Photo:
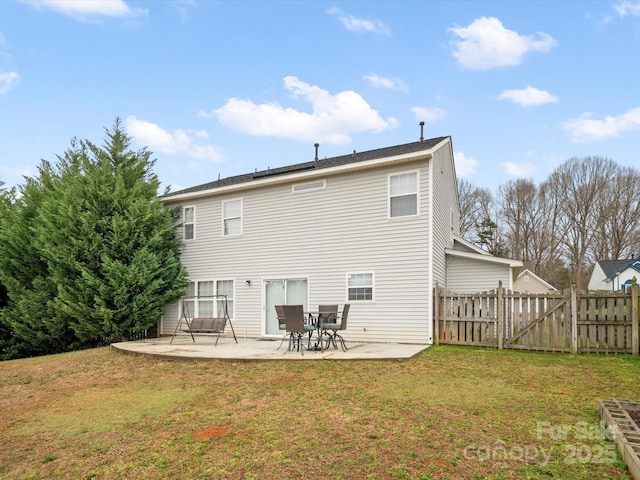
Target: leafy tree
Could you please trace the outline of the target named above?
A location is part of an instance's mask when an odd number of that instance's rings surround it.
[[[61,352],[74,347],[74,336],[64,318],[60,318],[51,303],[56,294],[56,286],[50,279],[48,266],[38,249],[34,229],[38,220],[39,210],[46,194],[50,178],[46,170],[41,172],[41,179],[29,179],[11,206],[4,209],[0,219],[0,279],[7,289],[8,303],[1,315],[3,325],[12,332],[11,341],[4,345],[2,358],[12,358]]]
[[[3,354],[8,348],[11,343],[12,334],[10,326],[4,322],[2,313],[8,304],[8,292],[2,280],[2,276],[0,272],[0,358],[2,358]],[[4,222],[2,222],[2,218],[8,216],[11,206],[13,195],[13,191],[8,191],[4,189],[4,182],[0,181],[0,239]]]
[[[130,140],[123,131],[121,121],[117,119],[112,130],[107,129],[104,146],[100,147],[88,141],[72,140],[70,149],[60,156],[55,166],[45,161],[39,167],[39,179],[29,179],[11,219],[16,226],[2,252],[8,259],[0,263],[0,270],[4,270],[12,306],[7,318],[21,345],[21,354],[36,354],[80,348],[117,340],[148,328],[158,321],[164,305],[175,301],[182,296],[185,284],[185,272],[179,261],[181,242],[175,231],[175,211],[165,208],[157,198],[159,182],[152,170],[154,162],[146,149],[137,152],[130,149]]]
[[[498,225],[489,217],[485,217],[476,226],[477,238],[475,243],[482,247],[492,255],[500,257],[504,257],[508,255],[508,252],[503,242],[498,233]]]

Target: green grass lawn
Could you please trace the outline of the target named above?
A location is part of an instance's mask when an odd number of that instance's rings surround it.
[[[58,478],[141,479],[299,479],[629,479],[628,473],[612,442],[600,428],[596,402],[610,397],[640,399],[640,358],[622,356],[550,354],[445,346],[433,347],[413,359],[400,361],[236,362],[216,361],[174,362],[122,355],[107,348],[0,363],[0,479]]]

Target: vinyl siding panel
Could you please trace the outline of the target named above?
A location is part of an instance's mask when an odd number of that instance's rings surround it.
[[[447,279],[446,288],[451,291],[476,293],[496,289],[500,280],[502,280],[504,288],[511,289],[511,270],[509,266],[451,256],[447,256]]]
[[[612,286],[611,282],[607,280],[606,275],[602,268],[597,261],[592,272],[588,286],[588,290],[611,290]]]
[[[447,269],[445,248],[453,248],[453,234],[459,234],[459,217],[458,196],[453,159],[451,151],[451,142],[449,142],[434,153],[432,174],[433,192],[433,272],[433,281],[445,286]]]
[[[192,280],[235,280],[235,310],[234,327],[239,336],[264,337],[264,279],[306,278],[308,282],[308,303],[311,309],[322,303],[347,303],[347,273],[373,273],[375,277],[374,301],[352,303],[345,340],[411,343],[431,343],[431,286],[429,282],[429,226],[430,197],[429,159],[347,173],[320,175],[312,180],[326,179],[326,188],[292,194],[292,186],[297,180],[182,202],[196,207],[196,240],[185,242],[181,258]],[[388,218],[388,175],[408,171],[420,171],[419,216]],[[243,198],[243,235],[225,238],[222,233],[222,201]],[[172,334],[178,319],[178,308],[174,305],[165,308],[162,324],[162,334]]]

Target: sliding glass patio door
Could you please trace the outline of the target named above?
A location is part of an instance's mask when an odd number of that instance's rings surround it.
[[[264,281],[265,295],[265,335],[279,335],[283,332],[280,331],[275,310],[275,305],[303,305],[304,310],[307,311],[307,302],[308,288],[307,279],[275,279]]]

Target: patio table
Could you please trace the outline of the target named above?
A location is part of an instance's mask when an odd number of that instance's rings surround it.
[[[321,339],[320,337],[321,333],[320,322],[320,311],[305,311],[304,314],[307,318],[307,323],[312,324],[315,328],[317,338],[315,344],[311,348],[311,339],[313,335],[313,331],[309,331],[309,338],[307,350],[312,351],[322,351],[320,343]]]

